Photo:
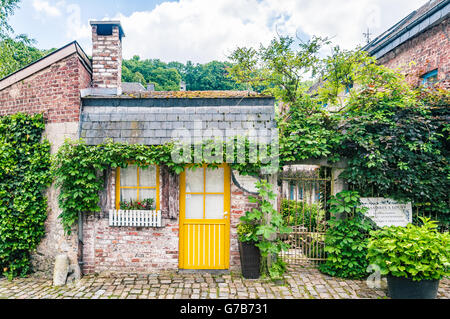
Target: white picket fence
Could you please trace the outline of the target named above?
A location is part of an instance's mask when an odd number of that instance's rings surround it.
[[[113,227],[122,226],[148,227],[162,227],[161,211],[137,210],[109,210],[109,225]]]

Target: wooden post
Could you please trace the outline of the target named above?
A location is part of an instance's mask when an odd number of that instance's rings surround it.
[[[272,185],[272,190],[275,195],[274,199],[273,200],[269,200],[271,204],[274,209],[277,209],[278,200],[278,174],[276,173],[268,176],[267,179],[268,183]],[[270,269],[272,262],[272,258],[274,257],[269,254],[267,258],[267,265],[268,269]],[[266,223],[270,223],[271,219],[271,218],[270,214],[265,216]],[[276,234],[273,234],[271,238],[269,239],[272,241],[276,240]]]

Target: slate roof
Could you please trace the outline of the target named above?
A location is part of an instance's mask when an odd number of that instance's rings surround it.
[[[125,93],[129,93],[146,91],[146,89],[141,83],[137,82],[121,82],[122,90]]]
[[[163,144],[172,140],[172,132],[177,129],[187,129],[192,136],[197,136],[196,130],[217,129],[225,135],[231,131],[237,135],[253,135],[260,130],[271,130],[276,128],[274,105],[274,98],[244,92],[228,91],[209,91],[203,92],[178,91],[176,92],[155,92],[135,93],[140,96],[130,97],[125,94],[118,97],[87,97],[82,99],[83,105],[80,135],[89,145],[97,145],[109,138],[116,142],[127,142],[131,144],[141,144],[150,145]]]
[[[450,12],[450,0],[432,0],[413,12],[366,45],[362,50],[367,51],[372,55],[379,58],[403,43],[428,29],[449,16]]]

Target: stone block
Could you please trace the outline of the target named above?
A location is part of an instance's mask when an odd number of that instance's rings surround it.
[[[66,283],[67,277],[69,270],[69,259],[67,255],[63,254],[61,255],[56,256],[55,260],[53,276],[53,286],[64,286]]]

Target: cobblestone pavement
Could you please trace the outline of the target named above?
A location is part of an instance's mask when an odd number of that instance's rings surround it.
[[[52,287],[52,280],[35,275],[10,281],[4,278],[0,278],[0,299],[207,299],[211,298],[217,299],[323,299],[386,298],[386,283],[382,283],[382,288],[371,289],[367,286],[366,281],[347,280],[326,276],[314,268],[308,267],[295,266],[290,268],[283,283],[266,280],[251,280],[242,278],[240,274],[232,273],[224,274],[196,273],[179,273],[175,272],[143,275],[92,275],[86,276],[76,283],[61,287]],[[438,298],[450,299],[450,280],[446,278],[440,282]]]

